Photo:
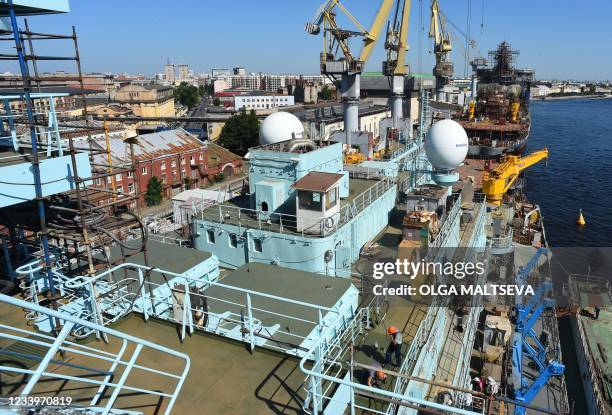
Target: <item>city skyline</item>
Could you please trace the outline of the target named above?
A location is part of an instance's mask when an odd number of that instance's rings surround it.
[[[249,72],[318,74],[318,54],[322,46],[321,38],[304,33],[303,26],[320,4],[320,0],[295,3],[289,8],[279,0],[267,1],[265,11],[258,2],[237,2],[238,7],[230,14],[220,3],[205,4],[189,0],[179,2],[168,8],[136,1],[125,3],[113,0],[103,8],[81,0],[74,0],[68,14],[29,18],[34,30],[44,31],[56,25],[76,25],[84,68],[86,72],[141,73],[149,75],[163,72],[163,66],[168,58],[175,63],[186,63],[196,73],[208,72],[215,67],[230,68],[241,65]],[[470,47],[470,57],[485,55],[501,40],[507,40],[519,51],[518,66],[534,68],[538,79],[562,79],[603,80],[612,78],[608,68],[612,67],[612,58],[584,45],[612,34],[612,29],[604,24],[605,13],[597,14],[548,0],[532,4],[522,1],[500,14],[497,6],[486,0],[453,2],[441,1],[441,8],[448,18],[447,28],[453,33],[455,76],[460,77],[466,74],[465,39],[460,32],[467,32],[467,5],[471,3],[470,38],[475,41],[475,47]],[[413,1],[407,61],[413,72],[431,72],[432,65],[431,40],[427,36],[429,25],[429,1]],[[376,6],[346,0],[346,7],[367,27],[373,18]],[[367,71],[378,71],[385,54],[381,43],[365,66]],[[48,70],[65,69],[58,63],[48,65]],[[597,2],[605,10],[612,8],[607,3]],[[172,21],[172,37],[166,31]],[[353,46],[357,51],[361,45],[353,41]],[[274,13],[282,15],[282,19],[274,17]],[[562,26],[575,30],[559,30]],[[109,28],[107,21],[114,22]]]

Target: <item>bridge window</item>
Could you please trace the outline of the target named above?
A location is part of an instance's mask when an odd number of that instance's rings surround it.
[[[304,190],[298,190],[298,194],[299,208],[305,210],[322,211],[322,193]]]
[[[255,252],[257,252],[261,253],[263,249],[262,244],[262,240],[260,239],[254,239],[253,242],[253,247]]]
[[[230,234],[229,237],[229,241],[230,247],[235,248],[236,248],[238,244],[237,235],[235,234]]]
[[[215,237],[214,230],[210,229],[208,230],[207,231],[207,239],[208,243],[213,244],[215,244]]]

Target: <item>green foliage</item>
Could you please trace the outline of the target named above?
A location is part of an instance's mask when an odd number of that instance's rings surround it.
[[[224,173],[220,172],[213,176],[213,178],[215,181],[216,182],[220,182],[224,180],[225,178],[225,177]]]
[[[230,117],[226,122],[220,134],[218,144],[226,148],[230,151],[241,156],[245,155],[250,147],[256,146],[258,142],[259,130],[259,122],[253,110],[248,113],[244,112]]]
[[[201,97],[198,87],[190,85],[185,82],[181,82],[179,86],[175,88],[173,92],[175,101],[176,101],[190,108],[192,108],[197,105]]]
[[[214,91],[213,89],[213,85],[209,83],[210,84],[203,85],[199,85],[198,87],[198,91],[201,97],[202,97],[206,95],[213,95]]]
[[[145,196],[145,201],[148,206],[152,206],[161,204],[162,198],[162,193],[163,191],[162,184],[156,176],[152,176],[149,180],[147,186],[147,190]]]
[[[213,105],[215,106],[219,106],[221,103],[220,99],[217,97],[216,96],[213,100]]]
[[[325,85],[319,94],[319,98],[323,100],[328,101],[332,99],[333,97],[333,91],[326,85]]]

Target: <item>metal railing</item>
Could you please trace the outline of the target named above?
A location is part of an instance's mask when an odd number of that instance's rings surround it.
[[[149,341],[120,332],[73,316],[0,294],[0,302],[27,309],[60,321],[61,330],[55,337],[6,325],[0,323],[0,338],[15,342],[23,347],[29,345],[43,350],[44,354],[38,355],[29,354],[25,351],[3,349],[0,353],[18,359],[25,359],[36,362],[35,367],[28,368],[21,365],[6,366],[6,358],[0,366],[0,372],[30,376],[19,392],[19,396],[25,397],[35,392],[39,382],[44,382],[47,389],[48,382],[75,383],[93,386],[89,404],[92,410],[105,414],[111,413],[123,393],[151,395],[168,400],[163,414],[170,414],[190,368],[190,360],[187,355]],[[121,345],[118,352],[109,352],[68,340],[69,335],[77,325],[104,333],[106,337],[119,341]],[[175,370],[164,370],[144,364],[141,357],[149,349],[160,355],[160,359],[176,359]],[[136,371],[147,373],[142,384],[137,381],[138,377],[129,375]],[[75,364],[81,357],[94,367]],[[59,354],[73,356],[69,361],[57,356]],[[154,390],[150,387],[152,378],[158,381]],[[78,376],[82,371],[96,376]],[[118,378],[115,373],[121,374]]]
[[[357,409],[362,409],[372,413],[386,414],[386,412],[359,405],[355,401],[355,395],[361,395],[370,396],[374,399],[389,400],[395,401],[403,404],[446,411],[452,413],[466,415],[477,415],[479,413],[405,395],[396,391],[389,391],[355,382],[350,376],[340,377],[347,372],[329,367],[340,364],[338,357],[326,353],[334,350],[334,342],[329,342],[331,328],[342,326],[341,315],[337,321],[322,331],[318,339],[303,356],[299,365],[307,380],[306,385],[309,391],[304,410],[308,413],[314,415],[323,413],[323,408],[333,402],[342,405],[348,405],[352,414]],[[341,337],[351,336],[363,329],[363,312],[360,312],[349,324]],[[350,396],[350,401],[334,402],[335,398],[329,395],[330,391],[341,387],[347,388]]]
[[[371,186],[348,203],[341,207],[340,212],[333,217],[321,219],[305,229],[298,231],[298,221],[296,215],[277,213],[271,213],[224,204],[216,204],[198,213],[197,217],[202,220],[217,223],[223,223],[251,229],[296,235],[297,234],[303,237],[324,237],[334,233],[341,227],[357,216],[375,201],[396,185],[397,181],[396,177],[385,177],[376,182]]]
[[[55,271],[56,287],[66,294],[62,299],[59,311],[101,327],[108,326],[131,312],[143,313],[145,320],[154,317],[180,324],[181,340],[189,333],[199,330],[232,338],[249,344],[251,349],[261,346],[293,355],[302,355],[308,343],[316,340],[312,337],[318,327],[328,327],[330,315],[343,314],[347,319],[353,315],[356,305],[344,300],[332,308],[216,282],[206,274],[198,278],[133,263],[123,263],[93,276],[66,277]],[[108,340],[103,330],[93,330],[90,325],[76,325],[71,330],[71,335],[81,339],[95,334],[97,338]],[[31,297],[27,307],[32,320],[39,321],[46,316],[37,312],[38,295]],[[46,276],[40,272],[42,267],[31,267],[33,285]],[[150,273],[162,274],[163,282],[151,281]],[[214,288],[222,290],[213,296],[207,291]],[[270,304],[265,307],[259,306],[263,303]],[[115,273],[122,277],[116,278]]]

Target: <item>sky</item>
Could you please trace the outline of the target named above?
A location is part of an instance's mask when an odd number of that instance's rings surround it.
[[[248,72],[318,74],[319,53],[322,48],[322,36],[311,36],[304,31],[304,24],[311,19],[323,0],[172,0],[70,0],[71,12],[67,14],[31,17],[29,21],[32,31],[55,33],[69,33],[73,24],[77,28],[83,72],[143,73],[149,75],[162,72],[167,58],[176,63],[187,63],[196,73],[209,72],[213,68],[245,67]],[[440,0],[440,7],[451,22],[466,34],[470,9],[470,38],[475,41],[476,48],[469,48],[471,56],[485,54],[503,39],[509,41],[514,49],[519,49],[518,66],[534,68],[538,79],[563,79],[596,80],[612,79],[612,2],[605,0],[591,0],[584,2],[559,0]],[[408,59],[412,72],[431,72],[433,59],[431,41],[428,37],[430,0],[412,0]],[[343,4],[368,28],[380,3],[376,0],[344,0]],[[455,76],[463,76],[465,68],[465,37],[448,22],[453,37]],[[37,54],[50,53],[59,54],[68,52],[68,42],[39,41],[35,46]],[[366,65],[366,70],[379,71],[384,57],[383,40]],[[74,69],[65,63],[49,63],[39,70]],[[359,41],[353,41],[353,50],[360,50]]]

